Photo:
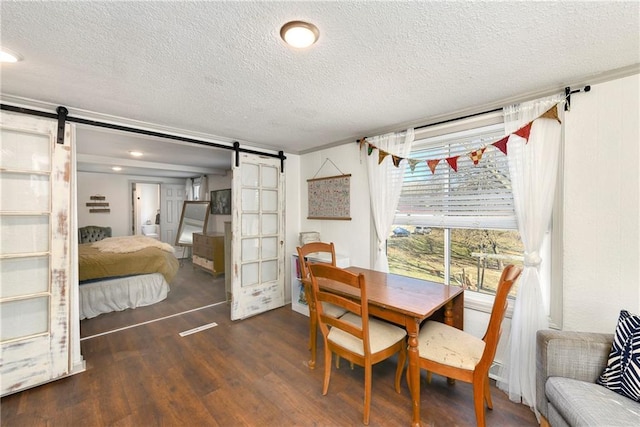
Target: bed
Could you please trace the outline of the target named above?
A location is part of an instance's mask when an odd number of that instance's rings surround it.
[[[166,299],[169,291],[169,284],[175,276],[179,268],[179,263],[173,252],[173,246],[145,236],[110,237],[93,243],[79,244],[79,273],[80,319],[92,318],[104,313],[151,305]]]

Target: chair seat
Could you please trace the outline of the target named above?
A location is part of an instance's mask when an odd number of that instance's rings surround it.
[[[418,345],[419,357],[446,365],[469,370],[473,370],[480,360],[484,352],[485,344],[483,340],[456,328],[436,321],[428,321],[420,330],[418,338]]]
[[[322,302],[322,303],[324,314],[330,317],[338,318],[345,314],[348,310],[330,303],[324,302]]]
[[[406,330],[393,325],[378,319],[369,317],[369,333],[370,345],[372,354],[376,353],[389,347],[401,340],[406,336]],[[330,341],[354,353],[364,356],[363,341],[337,328],[331,328],[327,338]],[[343,321],[362,327],[362,318],[350,312],[341,317]]]

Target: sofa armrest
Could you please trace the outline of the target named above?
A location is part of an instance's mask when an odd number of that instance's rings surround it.
[[[549,330],[538,330],[537,335],[536,368],[536,408],[544,417],[548,419],[547,400],[545,394],[545,384],[548,377],[555,376],[571,378],[594,383],[602,372],[607,363],[613,339],[613,334]]]

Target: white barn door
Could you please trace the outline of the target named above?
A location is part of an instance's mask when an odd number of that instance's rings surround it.
[[[280,170],[281,161],[276,158],[266,157],[245,153],[241,153],[239,166],[233,166],[232,199],[232,259],[231,278],[232,291],[231,320],[246,318],[284,305],[284,175]]]
[[[66,125],[64,144],[57,144],[57,122],[53,120],[2,112],[0,116],[0,300],[0,374],[1,394],[5,395],[43,383],[65,375],[70,371],[70,337],[69,312],[70,277],[71,153],[70,125]]]

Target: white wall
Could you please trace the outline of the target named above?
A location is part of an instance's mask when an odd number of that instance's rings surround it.
[[[565,114],[564,210],[563,255],[563,282],[554,284],[563,287],[563,329],[613,332],[619,310],[623,308],[640,314],[640,241],[639,127],[639,75],[592,86],[591,92],[572,96],[572,110]],[[335,242],[337,252],[350,256],[351,265],[371,268],[371,225],[366,166],[361,160],[358,144],[354,143],[319,151],[301,156],[300,179],[300,192],[301,222],[297,231],[320,231],[322,240]],[[343,172],[351,175],[351,221],[307,220],[307,179],[313,178],[327,157]],[[465,329],[480,336],[488,321],[488,314],[465,309]],[[340,174],[328,162],[317,177],[330,176]],[[508,335],[509,321],[504,324],[504,335]]]
[[[564,214],[563,329],[613,332],[620,309],[626,309],[636,314],[640,313],[640,215],[639,211],[640,189],[640,108],[640,76],[636,75],[593,86],[591,92],[572,96],[571,112],[565,113]]]
[[[126,236],[131,234],[131,182],[149,182],[184,183],[183,179],[155,178],[127,175],[84,172],[78,172],[77,196],[78,212],[78,227],[82,227],[87,225],[108,226],[112,227],[112,236]],[[101,195],[106,197],[105,201],[109,203],[110,213],[90,213],[86,203],[90,201],[90,195]]]
[[[301,224],[299,231],[316,231],[320,233],[321,240],[334,243],[337,253],[347,255],[351,265],[366,268],[371,268],[371,254],[370,250],[371,230],[370,202],[367,178],[366,164],[360,156],[358,145],[354,143],[319,151],[301,156],[300,196]],[[350,202],[351,220],[313,220],[307,219],[308,211],[308,179],[340,175],[351,174],[351,195]],[[291,252],[296,251],[294,246]],[[325,163],[326,158],[330,160]]]

